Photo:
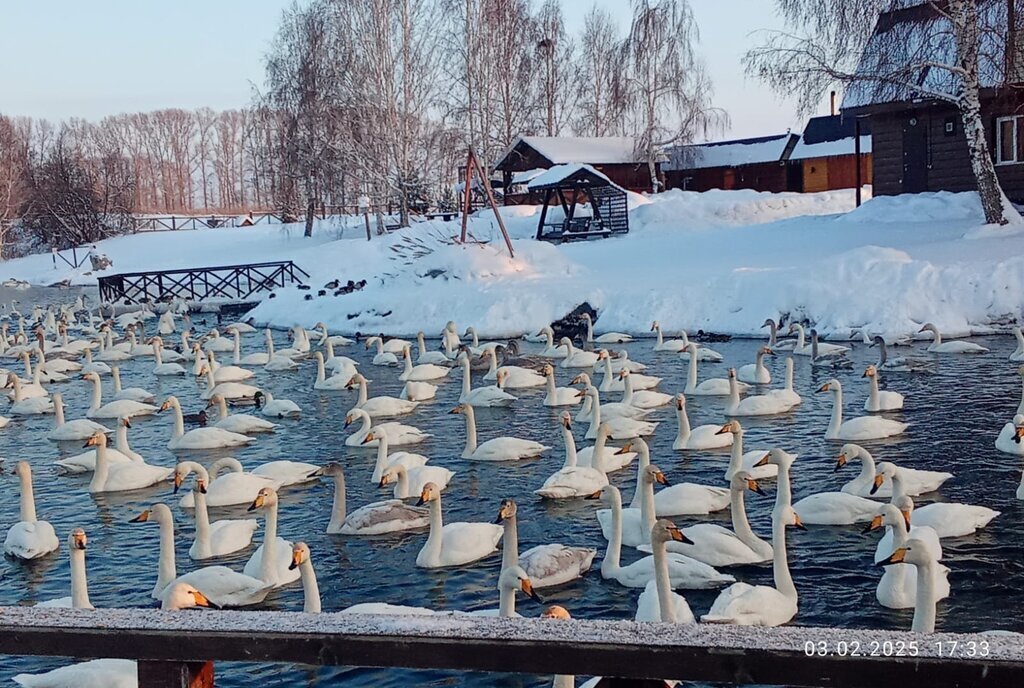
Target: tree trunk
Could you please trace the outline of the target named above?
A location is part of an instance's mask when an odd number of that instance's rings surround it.
[[[306,210],[304,236],[308,238],[312,236],[315,217],[315,210],[316,202],[315,195],[313,191],[313,181],[311,177],[307,177],[306,184]]]

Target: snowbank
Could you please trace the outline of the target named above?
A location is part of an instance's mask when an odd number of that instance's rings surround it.
[[[822,332],[841,336],[862,325],[877,333],[903,334],[918,330],[921,322],[932,321],[951,335],[967,333],[1005,315],[1019,316],[1024,290],[1024,234],[978,231],[984,221],[976,195],[939,193],[873,199],[854,212],[852,191],[811,194],[768,194],[745,191],[696,193],[676,191],[648,198],[631,212],[631,234],[613,239],[556,246],[532,241],[538,212],[526,206],[501,210],[514,241],[515,259],[509,259],[491,212],[480,212],[469,221],[472,234],[485,244],[453,245],[460,222],[427,222],[367,243],[359,228],[344,230],[318,227],[312,239],[302,239],[300,225],[139,235],[103,242],[98,249],[113,257],[118,271],[290,258],[310,273],[314,287],[337,278],[369,281],[365,290],[344,296],[304,299],[310,293],[288,288],[261,303],[252,314],[257,321],[282,326],[323,321],[340,332],[435,333],[451,319],[494,337],[535,330],[587,300],[599,310],[598,328],[646,333],[653,318],[673,328],[701,329],[740,334],[760,334],[763,319],[784,314],[810,319]],[[44,284],[66,276],[44,254],[0,264],[0,279],[14,277]],[[79,273],[74,280],[84,283],[92,279]]]

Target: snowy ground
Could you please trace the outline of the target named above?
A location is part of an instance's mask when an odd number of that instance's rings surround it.
[[[300,225],[153,233],[104,241],[97,248],[114,259],[114,272],[192,267],[290,258],[309,273],[314,288],[335,278],[369,281],[366,290],[351,295],[304,299],[307,292],[285,289],[253,311],[255,320],[280,326],[325,321],[332,330],[411,334],[421,329],[435,335],[449,319],[494,336],[533,331],[587,300],[600,311],[597,328],[645,333],[656,318],[668,329],[711,330],[736,334],[757,334],[764,319],[786,313],[809,319],[821,331],[841,338],[860,325],[879,333],[915,333],[922,322],[932,321],[950,335],[984,331],[993,320],[1019,316],[1024,292],[1024,227],[986,228],[976,194],[938,193],[874,199],[853,211],[853,191],[814,194],[772,194],[741,191],[697,193],[674,191],[651,198],[631,197],[630,234],[619,238],[557,246],[533,241],[537,208],[513,206],[502,211],[514,240],[516,259],[509,259],[492,216],[482,213],[470,223],[473,234],[487,245],[456,246],[446,240],[459,232],[459,223],[430,222],[367,243],[361,229],[321,223],[312,239],[303,239]],[[55,270],[48,254],[0,263],[0,280],[12,277],[46,285],[70,276],[75,283],[93,283],[94,276],[61,268]]]

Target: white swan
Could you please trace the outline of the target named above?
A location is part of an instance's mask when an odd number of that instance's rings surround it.
[[[30,462],[18,461],[15,471],[19,478],[20,490],[20,520],[8,529],[4,543],[4,554],[23,560],[34,560],[59,549],[59,540],[50,522],[37,520]]]
[[[687,482],[669,483],[666,478],[663,483],[664,488],[653,494],[654,513],[657,518],[687,515],[703,515],[725,509],[730,505],[730,491],[724,488]],[[642,440],[636,440],[636,444],[639,456],[638,469],[638,477],[631,507],[638,507],[645,493],[642,481],[646,467],[651,464],[651,455],[649,446]]]
[[[618,403],[608,404],[606,409],[602,406],[597,388],[589,384],[585,389],[580,391],[580,395],[590,397],[592,401],[592,409],[586,439],[596,439],[598,428],[602,423],[603,416],[609,431],[609,436],[613,439],[630,439],[653,435],[659,423],[640,420],[617,414],[623,411],[627,412],[644,411],[635,407]],[[611,411],[615,411],[617,415],[611,416]]]
[[[450,470],[440,466],[424,465],[411,468],[407,468],[400,463],[388,466],[384,469],[379,484],[381,488],[394,484],[393,495],[396,499],[406,499],[420,495],[424,486],[428,483],[433,483],[439,491],[443,491],[455,474]]]
[[[205,377],[207,386],[206,390],[201,393],[200,398],[204,400],[208,400],[215,395],[219,395],[229,400],[248,398],[252,398],[260,389],[254,386],[239,382],[234,382],[230,381],[220,382],[215,382],[215,373],[211,369],[209,365],[205,364],[201,367],[199,377]]]
[[[869,346],[879,348],[879,361],[876,367],[887,372],[902,373],[929,373],[934,372],[934,359],[920,357],[900,356],[889,358],[887,344],[881,336],[875,336],[873,341]]]
[[[466,459],[478,461],[513,461],[536,457],[551,448],[537,442],[513,437],[496,437],[478,445],[474,406],[467,404],[459,404],[448,413],[453,414],[461,414],[465,417],[466,437],[466,444],[461,456]]]
[[[137,661],[122,659],[97,659],[61,667],[41,674],[17,674],[11,679],[24,688],[138,688]]]
[[[665,340],[663,336],[662,329],[658,321],[654,321],[651,326],[650,331],[655,332],[657,337],[655,345],[653,349],[656,352],[669,352],[680,353],[686,349],[688,342],[681,339]]]
[[[634,373],[627,368],[622,368],[617,371],[612,368],[611,357],[607,350],[603,349],[598,352],[598,362],[601,366],[602,379],[598,387],[600,392],[620,391],[625,392],[625,379],[620,375],[624,372],[632,373],[632,385],[635,390],[651,390],[663,381],[661,377],[652,376],[639,373]]]
[[[428,382],[407,381],[400,392],[399,399],[408,401],[421,402],[436,398],[438,387]]]
[[[99,493],[129,491],[145,488],[169,480],[174,471],[170,468],[159,467],[140,462],[111,463],[107,456],[107,436],[99,431],[87,441],[86,447],[96,447],[95,469],[88,488],[90,493]]]
[[[933,353],[954,354],[981,354],[988,353],[989,349],[975,343],[958,340],[943,342],[941,335],[937,327],[931,323],[927,323],[919,329],[919,333],[930,332],[933,334],[933,341],[928,347],[928,351]]]
[[[691,396],[728,396],[730,392],[730,380],[726,378],[710,378],[698,384],[698,362],[697,357],[691,355],[688,366],[688,376],[687,383],[684,389],[684,393]],[[737,383],[739,390],[745,392],[749,387],[744,383]],[[691,353],[696,349],[696,344],[690,343]]]
[[[271,357],[270,350],[272,346],[272,335],[269,329],[265,330],[264,339],[267,344],[267,351],[259,351],[248,354],[244,356],[241,355],[241,333],[237,326],[232,326],[225,330],[232,334],[234,340],[233,363],[237,366],[247,365],[249,366],[266,365],[269,361]]]
[[[591,466],[585,467],[577,465],[577,455],[575,442],[571,428],[571,415],[567,412],[563,412],[560,421],[566,455],[563,467],[547,478],[541,488],[537,489],[534,493],[548,499],[562,499],[584,497],[594,494],[609,482],[604,470],[600,454],[594,456]]]
[[[618,374],[619,379],[622,380],[624,393],[621,402],[626,405],[646,410],[660,407],[669,404],[672,400],[672,395],[655,391],[650,389],[635,391],[632,380],[634,375],[629,369],[623,369]]]
[[[554,344],[553,331],[550,326],[546,326],[537,333],[536,337],[542,337],[545,344],[544,348],[537,354],[546,358],[557,359],[561,359],[565,358],[568,352],[566,348],[560,345],[557,346]]]
[[[877,439],[881,439],[902,434],[906,429],[908,424],[874,416],[864,416],[851,419],[844,422],[842,407],[843,400],[842,387],[838,380],[833,379],[821,386],[817,392],[831,392],[833,396],[833,408],[829,424],[825,433],[825,438],[831,440],[852,440],[856,441]]]
[[[788,525],[803,527],[799,517],[791,506],[791,493],[789,470],[794,456],[774,448],[765,460],[778,467],[778,487],[775,507],[772,513],[773,543],[773,567],[774,587],[761,585],[755,586],[742,582],[734,584],[722,592],[716,599],[708,613],[701,617],[701,621],[707,622],[774,627],[787,623],[796,615],[798,607],[798,596],[788,565],[785,530]]]
[[[683,544],[688,539],[676,525],[666,520],[660,520],[653,526],[651,534],[652,552],[654,564],[654,579],[649,581],[637,601],[637,610],[633,620],[640,622],[653,622],[695,624],[695,618],[685,598],[672,590],[667,547],[668,542]]]
[[[334,346],[347,346],[356,343],[353,339],[340,335],[330,335],[326,323],[319,321],[314,325],[313,332],[320,332],[320,336],[316,343],[324,347],[328,343]]]
[[[361,423],[360,427],[345,439],[345,446],[376,446],[377,440],[364,442],[365,438],[372,431],[387,434],[389,444],[393,446],[399,446],[419,443],[432,436],[413,426],[392,422],[374,424],[369,414],[362,409],[356,408],[349,411],[345,418],[345,429],[358,419]]]
[[[489,523],[476,523],[460,522],[444,524],[442,515],[441,494],[435,485],[429,483],[424,486],[417,507],[429,503],[430,515],[430,528],[428,538],[416,558],[416,565],[425,568],[435,568],[461,566],[475,562],[494,553],[503,534],[502,526]]]
[[[870,365],[863,372],[863,377],[868,379],[869,385],[869,395],[864,404],[865,411],[871,413],[900,410],[904,405],[904,396],[897,392],[879,390],[878,373],[876,366]]]
[[[583,404],[576,416],[576,422],[591,422],[593,418],[593,410],[596,402],[601,403],[600,390],[593,385],[589,374],[582,372],[571,380],[570,384],[583,386],[576,394],[583,398]],[[606,421],[612,418],[622,417],[639,420],[643,419],[650,414],[651,410],[628,404],[620,401],[602,404],[601,415]],[[596,393],[592,396],[586,394],[590,387],[594,387]]]
[[[598,343],[628,343],[634,339],[631,335],[619,332],[608,332],[594,337],[593,320],[589,313],[584,312],[582,316],[587,328],[586,341]]]
[[[321,474],[332,477],[334,482],[334,494],[330,521],[325,532],[329,534],[372,536],[425,528],[429,525],[429,513],[427,509],[411,506],[398,499],[385,500],[371,503],[363,506],[350,513],[346,511],[346,488],[344,472],[340,464],[333,462],[321,468]]]
[[[102,389],[100,377],[95,373],[87,373],[82,378],[92,382],[93,388],[91,405],[86,415],[90,418],[113,419],[121,417],[131,418],[138,416],[150,415],[159,411],[156,406],[128,399],[115,400],[106,404],[102,404]]]
[[[813,343],[806,343],[805,329],[801,323],[792,323],[789,328],[789,333],[797,332],[797,340],[795,345],[792,350],[794,355],[809,356],[814,356],[814,348]],[[820,357],[835,357],[849,352],[849,347],[840,345],[818,342],[817,347],[817,355]]]
[[[303,613],[312,614],[321,613],[321,601],[318,582],[311,558],[310,550],[307,544],[303,542],[297,542],[292,546],[290,570],[299,569],[303,590]]]
[[[157,580],[151,593],[151,597],[162,600],[173,587],[179,584],[187,584],[198,590],[211,602],[222,607],[238,607],[261,603],[274,586],[247,574],[241,574],[225,566],[209,566],[196,569],[179,577],[177,573],[176,564],[173,517],[169,508],[158,502],[130,521],[134,523],[155,522],[159,524],[159,556]]]
[[[929,527],[912,527],[908,533],[908,525],[906,519],[897,507],[891,504],[886,504],[881,507],[881,511],[862,532],[867,533],[886,527],[892,532],[892,545],[894,549],[904,548],[909,538],[913,537],[929,547],[936,561],[942,558],[942,548],[937,534]],[[911,565],[899,563],[885,566],[883,574],[876,588],[876,598],[882,606],[894,609],[913,608],[917,592],[917,573]],[[950,593],[948,578],[949,568],[938,564],[933,571],[938,578],[935,587],[936,601],[948,597]],[[876,564],[889,558],[883,555],[876,559]]]
[[[1024,435],[1024,415],[1018,413],[1013,419],[1002,427],[995,441],[995,447],[1000,451],[1010,454],[1020,456],[1024,456],[1024,442],[1019,441]]]
[[[245,574],[277,587],[299,580],[300,572],[290,566],[292,543],[277,536],[278,516],[278,498],[276,490],[271,487],[263,487],[247,510],[252,511],[263,510],[265,519],[264,540],[247,562],[243,570]]]
[[[542,370],[545,376],[546,392],[543,402],[544,406],[552,407],[565,406],[574,406],[580,403],[581,400],[577,393],[577,389],[570,387],[556,387],[554,369],[550,364],[546,364]]]
[[[176,493],[189,474],[194,471],[206,479],[205,501],[208,506],[219,507],[252,503],[263,487],[278,487],[279,483],[271,478],[246,472],[239,461],[231,457],[225,457],[213,462],[209,473],[197,462],[187,461],[179,462],[175,469],[174,481]],[[195,508],[195,495],[192,491],[185,493],[178,504],[183,508]]]
[[[51,399],[48,395],[44,396],[28,397],[24,396],[22,383],[14,373],[8,375],[8,382],[13,388],[13,402],[8,409],[8,413],[12,415],[37,415],[55,412],[53,403]]]
[[[462,352],[456,361],[463,371],[462,391],[459,398],[459,403],[480,407],[508,406],[518,398],[501,389],[499,384],[472,389],[471,384],[471,375],[469,358]],[[498,379],[502,378],[504,373],[498,373]]]
[[[174,427],[172,437],[167,443],[167,447],[172,450],[185,450],[210,449],[241,446],[254,441],[251,437],[216,427],[204,427],[194,428],[185,433],[184,426],[184,419],[178,399],[171,395],[161,404],[160,411],[171,409],[174,415]]]
[[[486,349],[483,354],[490,360],[488,372],[484,376],[483,380],[497,380],[499,372],[505,373],[501,386],[504,389],[522,389],[540,387],[546,385],[546,378],[534,370],[519,366],[509,365],[497,366],[497,354],[495,349]]]
[[[446,378],[451,371],[450,367],[434,364],[436,363],[423,363],[414,366],[412,360],[410,346],[403,347],[402,353],[404,364],[404,370],[399,376],[399,381],[428,381]]]
[[[758,384],[769,384],[772,378],[770,373],[764,364],[764,359],[765,355],[776,356],[771,348],[766,346],[759,349],[756,355],[755,363],[741,366],[737,371],[737,379],[745,383]]]
[[[314,390],[329,391],[342,391],[348,388],[349,379],[339,375],[326,376],[326,372],[323,354],[319,351],[315,352],[316,370],[315,380],[313,386]]]
[[[155,364],[152,370],[153,374],[159,376],[181,376],[185,375],[187,371],[180,363],[174,362],[164,362],[163,357],[163,340],[159,337],[155,337],[151,339],[155,360]],[[221,372],[219,368],[218,376]]]
[[[262,415],[266,417],[281,419],[287,418],[292,419],[298,419],[301,415],[301,409],[294,401],[286,399],[275,399],[270,392],[265,392],[261,390],[252,395],[256,405]]]
[[[425,341],[425,334],[421,331],[417,333],[417,342],[418,352],[417,363],[424,364],[431,364],[446,365],[450,364],[450,358],[443,351],[432,351],[427,349]]]
[[[109,373],[112,377],[114,392],[112,399],[117,400],[128,399],[143,403],[150,404],[155,400],[155,396],[152,392],[140,387],[123,387],[119,367],[115,365],[110,367]]]
[[[1019,326],[1013,326],[1013,332],[1016,342],[1016,349],[1009,355],[1009,360],[1015,362],[1024,362],[1024,334]]]
[[[730,447],[734,440],[732,433],[720,433],[721,426],[712,424],[702,425],[691,429],[686,407],[686,397],[682,394],[677,394],[675,399],[676,413],[678,424],[677,435],[671,447],[675,450],[703,450]]]
[[[585,447],[577,452],[577,464],[581,466],[593,466],[595,462],[595,457],[600,457],[602,469],[606,474],[624,469],[630,465],[637,456],[637,452],[631,451],[633,445],[629,443],[621,447],[606,444],[609,434],[609,429],[606,423],[602,423],[598,429],[598,433],[593,446]]]
[[[41,602],[34,606],[44,608],[61,608],[90,609],[94,608],[89,598],[85,554],[87,546],[87,537],[83,529],[75,528],[69,536],[68,540],[71,580],[71,596],[58,598]]]
[[[712,349],[701,344],[696,344],[696,355],[701,361],[708,362],[721,362],[725,359],[722,354]],[[689,360],[692,355],[689,348],[690,342],[686,330],[679,330],[680,337],[684,344],[683,349],[678,353],[681,360]]]
[[[555,587],[577,580],[590,570],[593,560],[597,552],[595,548],[570,546],[559,544],[543,544],[535,546],[520,554],[518,550],[517,506],[513,499],[503,499],[495,523],[503,523],[503,546],[502,569],[521,566],[536,588]]]
[[[55,416],[55,427],[46,433],[46,438],[55,441],[81,441],[89,438],[96,432],[110,432],[107,427],[88,419],[77,419],[69,421],[65,421],[64,409],[66,406],[60,393],[53,393],[52,400]]]
[[[910,510],[910,521],[912,525],[925,525],[933,527],[940,537],[960,537],[973,534],[977,530],[984,527],[1001,512],[982,506],[958,503],[937,502],[915,509],[912,499],[906,493],[903,486],[902,469],[889,462],[882,462],[877,465],[878,472],[875,478],[875,484],[880,486],[886,477],[891,479],[893,486],[893,503],[903,510]]]
[[[390,453],[388,439],[386,433],[376,433],[372,431],[363,439],[368,443],[377,440],[377,451],[375,463],[370,482],[375,485],[379,485],[385,469],[393,465],[401,465],[408,469],[412,469],[426,465],[429,459],[425,456],[418,454],[402,451]]]
[[[110,464],[133,462],[143,462],[143,458],[136,452],[132,451],[128,445],[127,436],[127,430],[130,426],[130,420],[121,417],[118,421],[114,448],[107,447],[107,459]],[[60,472],[72,474],[91,472],[95,470],[97,452],[94,448],[85,452],[58,460],[54,462]],[[102,426],[101,432],[106,433],[110,430]]]
[[[740,470],[746,471],[756,480],[777,477],[778,467],[771,463],[759,465],[767,453],[767,449],[758,449],[744,452],[744,430],[738,420],[731,420],[723,425],[719,432],[732,434],[734,439],[731,449],[729,462],[725,475],[726,481],[731,481],[733,476]]]
[[[559,366],[563,368],[591,368],[595,366],[598,361],[598,353],[594,352],[575,349],[570,338],[564,336],[560,341],[560,346],[564,347],[567,353],[565,357],[559,362]]]
[[[842,491],[863,497],[890,498],[894,494],[891,478],[885,477],[880,487],[875,488],[876,465],[873,456],[858,444],[849,443],[843,445],[838,456],[836,467],[837,471],[851,460],[860,460],[861,469],[858,475],[840,487]],[[912,497],[939,489],[953,474],[944,472],[905,468],[900,467],[903,493]]]
[[[730,384],[730,394],[725,409],[726,415],[740,417],[775,415],[788,412],[795,404],[792,396],[784,394],[774,394],[770,393],[745,397],[741,399],[734,369],[729,369],[728,376]]]
[[[809,495],[797,501],[793,507],[803,523],[821,525],[848,525],[870,521],[878,511],[879,503],[857,495],[841,491],[826,491]]]
[[[927,543],[917,538],[909,538],[904,546],[892,552],[890,556],[877,565],[888,567],[893,564],[912,565],[916,568],[916,589],[913,619],[910,631],[917,633],[935,633],[937,590],[936,580],[940,577],[937,560]]]
[[[280,426],[257,416],[248,414],[231,414],[228,409],[226,401],[221,395],[215,395],[208,400],[207,408],[217,406],[219,418],[213,427],[239,434],[253,434],[273,432]]]
[[[226,555],[247,548],[251,543],[253,535],[258,528],[258,521],[254,519],[223,519],[211,523],[209,519],[206,497],[209,478],[205,470],[196,470],[195,486],[193,492],[195,507],[195,536],[189,551],[189,557],[193,560],[203,560]],[[198,463],[194,465],[203,468]]]
[[[368,338],[365,342],[365,348],[369,350],[372,346],[376,346],[377,352],[371,362],[375,366],[393,366],[398,364],[398,359],[395,353],[401,353],[401,348],[394,352],[389,352],[385,350],[385,346],[381,337],[376,336]]]
[[[600,571],[604,579],[611,579],[626,587],[633,588],[645,588],[655,577],[655,561],[653,556],[645,556],[626,566],[620,565],[621,549],[623,544],[621,495],[616,487],[608,485],[601,489],[600,499],[610,513],[610,536]],[[721,573],[708,565],[683,555],[667,553],[667,562],[671,588],[701,589],[718,587],[735,580],[733,576]],[[643,525],[646,531],[644,540],[649,541],[653,530],[654,518],[652,514],[649,520],[652,525],[648,525],[646,518]],[[650,466],[651,472],[660,472],[656,467]]]

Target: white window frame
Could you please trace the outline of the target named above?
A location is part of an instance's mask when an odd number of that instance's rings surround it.
[[[1024,159],[1017,159],[1019,148],[1019,143],[1017,139],[1021,126],[1020,121],[1024,119],[1024,115],[998,117],[996,121],[996,165],[1003,165],[1024,164]],[[1014,159],[1010,160],[1005,160],[1001,159],[1003,144],[1002,137],[1003,123],[1008,121],[1015,123],[1011,129],[1013,133],[1012,149],[1014,154]]]

